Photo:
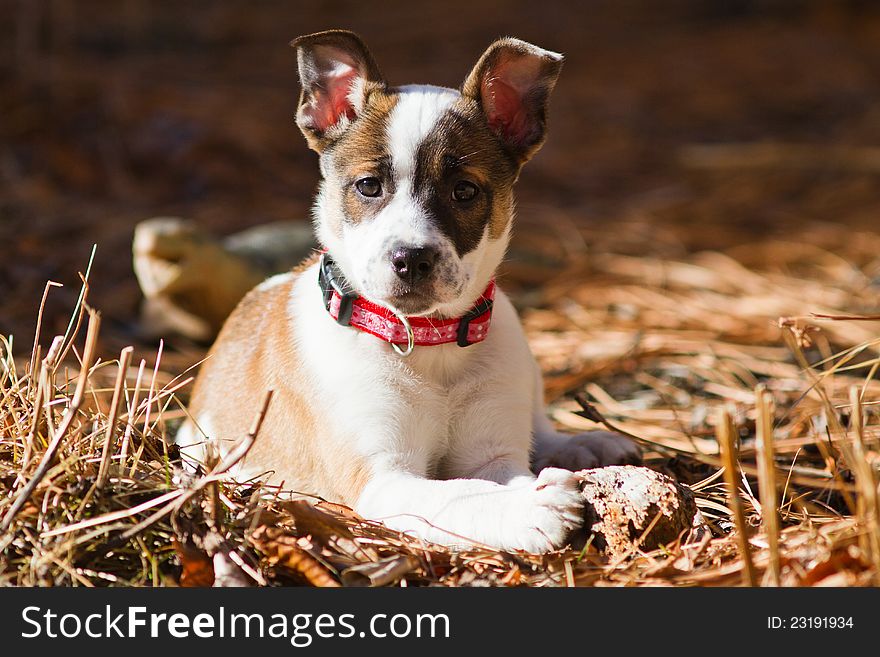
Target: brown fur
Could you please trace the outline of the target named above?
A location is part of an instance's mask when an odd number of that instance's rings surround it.
[[[463,255],[477,246],[488,223],[491,239],[497,239],[503,234],[512,216],[513,188],[521,164],[507,154],[500,141],[491,131],[477,102],[469,97],[461,97],[440,120],[433,136],[421,145],[417,157],[415,185],[421,192],[435,222],[454,243],[459,254]],[[481,191],[472,202],[463,204],[452,201],[452,189],[459,180],[467,180],[477,185]]]
[[[297,341],[289,315],[288,305],[293,283],[317,258],[311,258],[296,269],[291,280],[265,290],[253,289],[240,303],[226,323],[200,371],[189,407],[192,417],[198,421],[206,409],[210,409],[205,428],[210,427],[216,435],[208,436],[228,446],[246,435],[267,390],[274,390],[273,398],[256,440],[243,464],[249,469],[283,472],[285,489],[317,495],[352,505],[369,479],[371,474],[366,463],[339,441],[328,435],[312,411],[311,389],[307,376],[298,369]],[[281,474],[274,474],[270,480],[281,484]]]
[[[387,130],[388,118],[397,102],[397,95],[380,90],[373,90],[366,98],[364,109],[358,119],[327,152],[334,164],[334,179],[331,183],[341,190],[345,219],[352,223],[359,223],[377,214],[391,198],[394,190],[394,182],[390,168],[390,155],[387,150]],[[357,180],[369,176],[377,177],[383,186],[384,194],[374,199],[362,197],[356,190],[354,185]]]

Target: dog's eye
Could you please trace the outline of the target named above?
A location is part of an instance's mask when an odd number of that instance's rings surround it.
[[[453,189],[452,196],[455,201],[460,202],[468,202],[473,200],[477,196],[479,189],[471,182],[462,180],[456,183]]]
[[[380,196],[382,193],[382,187],[380,181],[374,177],[366,177],[358,180],[355,184],[357,190],[362,196],[373,198]]]

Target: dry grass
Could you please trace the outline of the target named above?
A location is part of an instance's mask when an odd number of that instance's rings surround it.
[[[701,541],[612,560],[589,547],[540,557],[481,549],[453,552],[390,531],[326,501],[291,501],[261,483],[232,484],[221,477],[229,461],[195,477],[181,470],[177,453],[162,440],[181,417],[191,372],[166,372],[161,350],[147,361],[128,348],[116,360],[102,361],[96,348],[100,321],[84,294],[67,337],[57,338],[45,352],[13,356],[11,338],[0,341],[0,574],[1,584],[98,586],[253,585],[715,585],[880,585],[880,509],[877,472],[880,398],[879,237],[818,230],[797,243],[771,242],[727,252],[702,253],[676,261],[627,256],[608,251],[582,258],[544,287],[543,309],[526,312],[524,320],[534,350],[546,373],[555,421],[575,431],[597,426],[582,416],[572,393],[583,393],[609,423],[641,438],[650,465],[689,483],[713,532]],[[254,409],[254,432],[242,438],[241,451],[259,430],[260,409]]]

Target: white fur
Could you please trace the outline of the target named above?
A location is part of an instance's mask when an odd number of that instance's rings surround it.
[[[364,516],[382,521],[392,527],[443,543],[479,542],[510,549],[545,551],[561,545],[570,529],[578,525],[581,502],[572,473],[549,468],[537,481],[529,470],[533,407],[541,397],[533,373],[535,366],[514,310],[503,292],[498,292],[491,330],[486,342],[465,349],[452,345],[419,348],[404,361],[385,344],[368,334],[337,325],[323,309],[314,269],[305,272],[296,283],[289,307],[302,348],[303,366],[313,376],[315,411],[371,465],[372,477],[354,507]],[[345,413],[338,412],[338,403],[345,403]]]
[[[359,513],[397,528],[442,543],[478,542],[509,549],[545,551],[561,546],[571,530],[582,522],[582,502],[576,479],[569,471],[547,469],[536,479],[529,470],[534,435],[539,449],[564,450],[565,438],[556,433],[543,414],[543,384],[512,304],[499,289],[488,339],[465,349],[453,344],[418,348],[404,361],[387,344],[369,335],[334,323],[324,311],[312,270],[298,279],[288,309],[301,343],[305,369],[314,376],[314,400],[320,416],[368,462],[372,476],[354,506]],[[426,86],[404,87],[390,116],[387,133],[396,185],[393,199],[371,220],[352,227],[344,225],[341,240],[327,229],[333,214],[342,210],[322,192],[317,211],[319,231],[334,257],[361,293],[380,303],[393,275],[384,256],[388,240],[418,246],[429,244],[441,251],[440,265],[454,274],[454,287],[435,289],[436,305],[427,312],[462,315],[480,294],[504,256],[510,230],[492,240],[487,227],[479,245],[462,258],[434,224],[412,187],[418,149],[459,94],[452,90]],[[345,414],[335,411],[338,403],[345,403]],[[589,447],[576,456],[591,458]]]
[[[407,178],[413,175],[416,164],[416,153],[419,146],[431,133],[442,116],[460,96],[459,92],[451,89],[429,85],[409,85],[400,88],[397,102],[389,118],[387,136],[392,158],[392,166],[398,177]]]
[[[268,278],[258,285],[256,289],[260,291],[266,291],[283,284],[292,278],[292,273],[282,273]]]
[[[184,464],[188,470],[194,471],[198,465],[205,465],[207,458],[207,448],[210,440],[216,436],[214,432],[211,420],[209,415],[205,414],[194,418],[195,422],[185,422],[177,432],[175,436],[175,443],[180,446]]]

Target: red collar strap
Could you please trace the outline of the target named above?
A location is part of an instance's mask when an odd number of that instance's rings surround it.
[[[403,317],[358,295],[351,288],[330,256],[324,253],[319,264],[319,284],[324,294],[324,304],[329,313],[340,325],[354,327],[395,345],[407,345],[406,351],[395,350],[406,356],[414,346],[426,346],[455,343],[462,347],[483,341],[487,335],[491,319],[496,286],[494,280],[490,281],[487,287],[474,306],[460,318],[442,319],[432,319],[424,317]]]

